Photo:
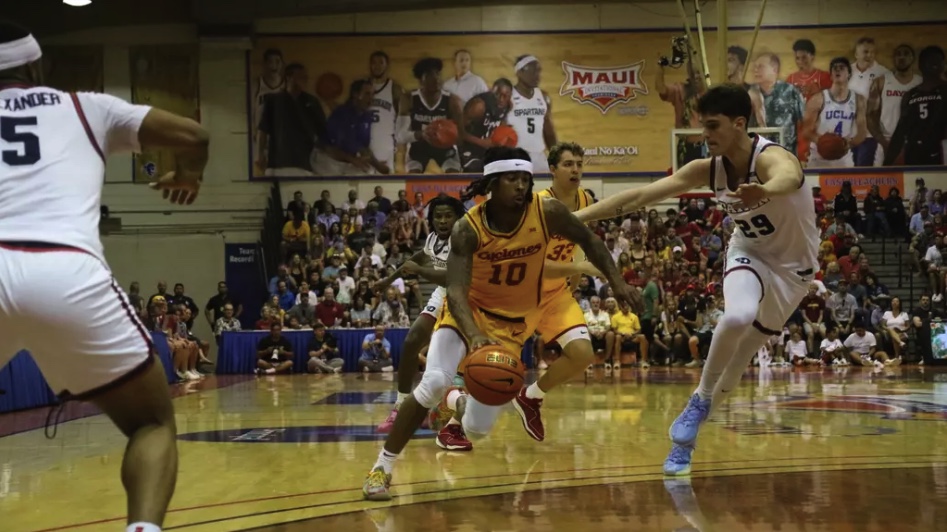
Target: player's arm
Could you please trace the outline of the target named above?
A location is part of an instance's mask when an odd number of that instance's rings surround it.
[[[144,118],[138,132],[138,140],[143,149],[163,148],[171,150],[175,155],[178,177],[200,180],[203,174],[208,158],[210,137],[207,131],[195,121],[157,108],[152,108]]]
[[[812,142],[816,141],[818,137],[817,131],[819,120],[819,116],[824,103],[823,93],[819,92],[812,96],[806,104],[803,121],[803,129],[802,133],[805,138]]]
[[[426,255],[423,250],[417,252],[401,265],[390,275],[375,284],[374,288],[377,293],[382,294],[387,290],[396,279],[403,276],[405,265],[409,262],[425,261]]]
[[[448,116],[450,120],[454,122],[459,132],[463,132],[465,123],[464,120],[464,106],[459,97],[455,95],[450,95],[448,105]]]
[[[878,77],[872,81],[867,104],[867,129],[876,140],[886,148],[887,141],[885,138],[881,125],[882,96],[884,81],[884,77]]]
[[[446,270],[434,268],[431,264],[430,257],[422,251],[417,254],[402,265],[401,269],[405,274],[412,275],[417,275],[428,281],[436,284],[440,286],[446,286],[447,282],[447,277]],[[415,260],[418,255],[420,256]]]
[[[544,266],[543,277],[547,279],[565,278],[576,276],[583,274],[595,277],[605,277],[591,262],[585,261],[560,262],[556,261],[546,260]]]
[[[403,106],[403,101],[404,91],[400,84],[392,80],[392,99],[394,108],[396,115],[400,115],[400,110]],[[410,105],[407,107],[410,108]]]
[[[900,154],[904,146],[906,134],[913,126],[914,118],[910,112],[908,101],[909,101],[908,94],[902,96],[900,117],[898,123],[889,143],[888,149],[885,150],[885,155],[884,166],[891,166]]]
[[[856,94],[855,134],[849,143],[853,146],[860,144],[866,139],[868,134],[867,121],[867,102],[864,96]]]
[[[711,159],[699,159],[689,163],[670,176],[664,178],[639,188],[629,189],[609,197],[576,212],[575,216],[583,223],[619,216],[638,209],[643,206],[651,205],[707,184],[709,179]]]
[[[801,165],[796,157],[784,149],[773,148],[764,151],[759,154],[756,165],[758,177],[761,183],[760,185],[741,185],[736,194],[739,198],[741,190],[753,187],[761,188],[762,196],[758,199],[769,198],[789,194],[798,190],[803,185],[804,177]],[[751,204],[758,203],[751,197],[746,197],[746,203]]]
[[[399,144],[407,144],[421,139],[421,131],[412,131],[411,126],[411,97],[410,93],[404,93],[400,99],[400,103],[398,113],[398,117],[396,121],[396,139]]]
[[[483,120],[486,113],[486,102],[479,96],[475,96],[465,104],[463,112],[463,128],[461,128],[462,140],[466,143],[473,144],[486,149],[492,147],[493,143],[488,139],[478,137],[470,132],[476,124]]]
[[[552,118],[551,100],[548,94],[544,90],[542,93],[547,105],[547,111],[544,118],[543,133],[544,144],[549,148],[553,147],[557,142],[557,138]]]
[[[453,226],[451,236],[451,248],[447,261],[447,300],[448,308],[456,321],[462,333],[469,341],[471,349],[476,349],[488,343],[493,343],[483,332],[475,322],[469,300],[469,293],[472,280],[472,273],[474,254],[478,245],[478,239],[477,235],[466,219],[462,218]]]
[[[627,286],[603,240],[597,237],[587,225],[581,221],[561,202],[553,198],[543,198],[542,208],[546,219],[547,227],[551,234],[557,234],[581,247],[592,264],[602,273],[615,292],[618,299],[619,288]]]

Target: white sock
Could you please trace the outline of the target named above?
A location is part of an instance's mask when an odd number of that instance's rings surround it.
[[[382,449],[375,464],[372,468],[382,467],[386,474],[391,474],[394,464],[397,459],[398,455],[394,453],[391,453],[383,449]]]
[[[410,394],[399,392],[398,392],[396,401],[394,407],[395,410],[399,410],[404,401]]]
[[[143,522],[137,522],[131,524],[126,527],[126,532],[161,532],[161,528],[154,524]]]
[[[459,389],[452,389],[448,394],[446,400],[447,407],[451,410],[457,410],[457,402],[460,397],[465,394]]]
[[[726,276],[723,289],[725,299],[734,303],[719,321],[713,332],[710,348],[703,367],[699,384],[696,391],[701,400],[708,400],[712,398],[718,382],[731,361],[737,358],[752,357],[762,345],[762,342],[747,353],[735,352],[749,332],[758,332],[751,326],[744,326],[755,321],[763,289],[756,275],[750,270],[741,269],[732,271]],[[737,301],[743,303],[738,305]]]
[[[265,370],[265,374],[274,374],[276,373],[276,369],[274,368],[270,368]]]
[[[526,388],[526,397],[532,399],[543,399],[546,393],[540,389],[537,382],[535,382]]]

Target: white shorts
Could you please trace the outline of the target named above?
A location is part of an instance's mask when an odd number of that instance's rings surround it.
[[[533,173],[549,173],[550,171],[548,164],[547,156],[544,151],[540,151],[536,152],[529,152],[530,157],[533,165]]]
[[[427,303],[421,311],[421,315],[425,315],[435,320],[437,320],[440,314],[441,309],[446,300],[446,288],[438,286],[433,292]]]
[[[66,397],[84,399],[104,391],[147,369],[153,362],[151,336],[135,313],[126,295],[118,285],[105,263],[90,254],[69,248],[16,247],[12,244],[0,243],[0,367],[4,366],[18,351],[25,349],[30,352],[53,391]]]
[[[852,168],[855,166],[853,153],[850,149],[844,156],[836,160],[828,160],[821,157],[815,145],[812,145],[810,152],[809,159],[807,163],[807,168]]]
[[[785,324],[807,293],[815,272],[813,269],[799,271],[789,267],[775,266],[760,259],[751,253],[736,247],[730,247],[727,252],[724,280],[726,284],[726,276],[736,270],[749,270],[756,276],[762,287],[762,296],[754,325],[765,334],[781,335]],[[728,301],[726,305],[739,305],[739,301]]]

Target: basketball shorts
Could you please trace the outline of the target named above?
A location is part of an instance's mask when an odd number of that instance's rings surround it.
[[[52,390],[61,396],[84,399],[108,390],[112,386],[147,370],[153,362],[151,336],[134,312],[128,298],[113,278],[107,266],[98,258],[76,249],[36,244],[0,244],[0,369],[20,350],[28,349]]]
[[[540,314],[538,309],[525,317],[519,318],[514,318],[503,316],[478,308],[472,308],[474,320],[477,325],[484,334],[498,342],[501,346],[518,355],[522,352],[523,345],[530,338],[532,331],[537,329]],[[444,304],[439,318],[435,326],[435,333],[440,329],[453,329],[463,339],[465,346],[469,348],[468,339],[464,337],[459,326],[450,311],[448,305]]]
[[[442,307],[445,305],[446,299],[446,290],[444,287],[438,286],[433,292],[424,308],[422,309],[421,314],[430,318],[436,321],[441,312]]]
[[[726,294],[727,276],[735,271],[746,270],[752,272],[760,283],[762,288],[762,294],[756,317],[756,324],[764,334],[781,335],[784,325],[808,292],[808,287],[814,275],[814,269],[800,271],[794,268],[771,264],[761,259],[753,253],[742,249],[737,246],[731,246],[727,253],[724,277],[724,290]],[[740,305],[739,301],[727,302],[732,305]]]
[[[851,168],[855,166],[855,162],[853,153],[851,150],[845,155],[839,159],[835,160],[829,160],[822,158],[817,149],[813,147],[810,152],[809,160],[807,164],[807,168]]]
[[[465,173],[482,173],[484,164],[485,149],[479,146],[471,144],[464,144],[461,148],[460,155],[464,174]]]
[[[944,156],[942,153],[942,147],[938,141],[924,143],[906,143],[904,150],[904,165],[943,165]]]
[[[590,336],[585,319],[584,314],[578,304],[568,290],[562,290],[548,297],[544,293],[539,309],[541,316],[536,330],[540,333],[545,344],[558,343],[563,350],[569,343],[575,340],[590,340]]]
[[[529,152],[530,157],[533,165],[533,173],[549,173],[550,171],[548,164],[547,156],[544,151],[539,151],[535,152]]]
[[[452,147],[447,149],[436,148],[423,141],[412,142],[407,152],[405,163],[405,169],[407,173],[423,173],[431,161],[435,162],[443,172],[460,172],[462,169],[459,155],[456,149]]]

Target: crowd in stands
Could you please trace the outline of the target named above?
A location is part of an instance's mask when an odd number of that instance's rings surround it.
[[[754,364],[898,365],[908,354],[910,343],[923,364],[931,355],[931,323],[944,318],[945,248],[947,196],[918,180],[915,194],[905,201],[894,187],[883,198],[876,186],[860,203],[847,182],[834,198],[824,198],[819,187],[813,187],[813,200],[822,239],[819,251],[819,269],[806,297],[782,330],[760,353]],[[310,372],[341,372],[341,361],[331,333],[332,328],[376,328],[365,339],[359,366],[363,371],[391,371],[390,348],[384,336],[385,328],[410,326],[409,308],[425,303],[419,279],[402,268],[429,232],[424,203],[419,194],[410,204],[403,189],[392,202],[379,186],[366,204],[353,189],[337,207],[327,190],[311,206],[298,191],[287,207],[281,247],[284,261],[267,287],[271,295],[258,317],[243,316],[241,303],[230,297],[225,282],[205,306],[204,315],[217,337],[223,332],[252,329],[272,331],[259,345],[260,372],[282,372],[291,367],[291,355],[282,351],[281,329],[312,329]],[[606,373],[630,364],[643,367],[655,364],[695,367],[703,364],[716,324],[725,310],[722,288],[725,251],[735,226],[711,198],[696,196],[681,199],[677,209],[645,209],[593,225],[628,283],[642,290],[645,307],[640,315],[617,303],[609,286],[599,277],[581,275],[573,296],[585,312],[594,346]],[[209,346],[189,332],[200,310],[179,283],[169,295],[164,281],[147,301],[140,296],[137,282],[129,290],[133,305],[149,325],[168,334],[177,373],[184,379],[198,378]],[[909,241],[909,263],[924,293],[910,313],[899,297],[892,297],[859,244],[862,240],[889,237]],[[557,345],[544,345],[537,335],[535,347],[541,369],[558,351]]]

